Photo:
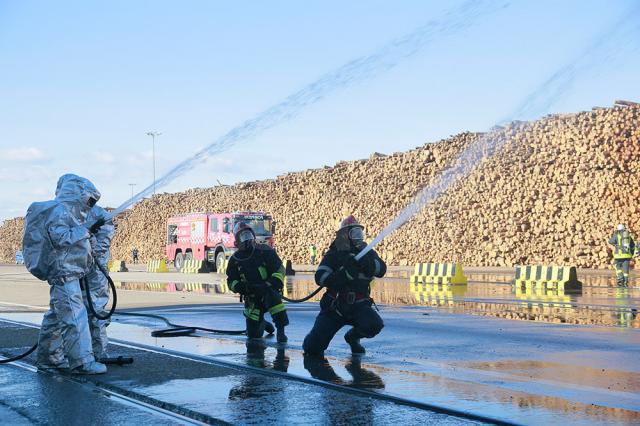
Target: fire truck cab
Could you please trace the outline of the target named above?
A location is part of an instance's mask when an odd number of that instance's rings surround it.
[[[167,234],[166,255],[168,260],[173,262],[176,270],[182,270],[185,260],[192,259],[205,261],[206,270],[215,272],[221,269],[223,262],[237,250],[233,234],[234,224],[240,222],[245,222],[254,230],[257,242],[273,246],[273,235],[275,231],[275,223],[270,215],[260,211],[244,211],[229,213],[192,213],[170,217],[167,221]]]

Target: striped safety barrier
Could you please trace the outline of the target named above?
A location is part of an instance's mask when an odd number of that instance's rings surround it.
[[[416,302],[420,304],[435,306],[453,306],[454,302],[454,299],[463,297],[467,291],[467,285],[453,285],[434,283],[418,283],[412,282],[410,285],[411,292]]]
[[[148,290],[155,291],[163,292],[166,291],[166,284],[164,283],[157,283],[154,282],[150,283],[146,283],[145,286]]]
[[[155,260],[150,260],[147,264],[147,272],[153,273],[168,272],[169,272],[167,267],[166,260],[162,259],[159,259]]]
[[[410,278],[410,283],[414,284],[437,284],[460,285],[467,285],[467,279],[462,270],[462,266],[458,263],[418,263],[415,267],[414,273]]]
[[[183,267],[181,271],[183,273],[197,273],[206,272],[206,266],[204,260],[186,259],[184,263]]]
[[[518,299],[525,301],[529,304],[538,305],[547,305],[551,307],[557,306],[560,307],[570,304],[571,300],[570,296],[566,295],[563,289],[554,288],[546,288],[542,286],[536,286],[528,285],[526,286],[516,286],[515,290],[515,294]]]
[[[128,269],[124,260],[111,260],[109,266],[109,272],[128,272]]]
[[[569,291],[582,291],[582,283],[578,281],[576,267],[562,266],[557,266],[531,265],[529,266],[516,266],[515,278],[513,282],[516,289],[519,288],[536,288],[538,287],[548,289],[552,288],[562,292]]]
[[[183,286],[183,291],[194,292],[200,293],[204,293],[205,291],[204,285],[201,283],[187,282],[189,283],[183,283],[184,287]]]
[[[222,274],[226,274],[226,271],[228,263],[228,259],[225,257],[223,261],[221,266],[218,268],[217,273]]]

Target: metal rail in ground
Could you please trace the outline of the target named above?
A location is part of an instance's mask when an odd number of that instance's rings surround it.
[[[288,380],[292,380],[304,383],[323,387],[341,392],[406,406],[418,409],[491,424],[500,425],[517,425],[517,423],[473,413],[465,410],[459,410],[386,394],[374,392],[369,390],[350,387],[316,379],[273,370],[269,370],[230,362],[199,355],[181,352],[164,348],[160,348],[153,346],[116,339],[109,339],[115,344],[125,347],[159,353],[171,356],[229,368]]]
[[[240,364],[204,356],[117,339],[110,339],[109,342],[114,345],[152,352],[231,369],[314,385],[352,395],[374,399],[430,412],[448,415],[468,420],[498,425],[517,425],[517,423],[490,417],[464,410],[460,410],[387,394],[374,392],[370,390],[355,388],[288,373]],[[224,422],[206,415],[132,392],[128,395],[123,394],[122,389],[105,383],[94,384],[101,390],[116,395],[121,398],[151,409],[156,409],[166,415],[183,417],[183,421],[187,421],[193,424],[225,424]],[[2,321],[35,329],[40,328],[35,325],[18,321],[2,319]],[[54,375],[83,384],[87,384],[85,380],[64,375]]]
[[[168,408],[163,408],[168,404],[148,398],[144,398],[153,401],[145,401],[130,395],[125,395],[117,391],[95,383],[71,376],[47,371],[39,371],[35,366],[19,361],[11,362],[11,365],[31,372],[43,374],[77,384],[87,388],[88,392],[98,390],[107,397],[129,406],[133,406],[144,411],[149,412],[155,415],[159,415],[179,424],[198,425],[221,424],[227,424],[216,419],[212,422],[203,421],[174,411]],[[0,359],[8,359],[4,357],[0,355]],[[202,416],[199,412],[198,417]],[[156,401],[156,403],[151,402]]]

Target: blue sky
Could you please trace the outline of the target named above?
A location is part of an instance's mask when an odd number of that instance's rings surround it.
[[[51,198],[58,175],[72,171],[92,179],[103,194],[102,204],[116,207],[131,195],[129,183],[136,183],[136,191],[152,182],[151,139],[144,134],[151,129],[162,132],[156,143],[157,176],[234,127],[330,71],[355,58],[370,53],[463,2],[412,1],[319,2],[112,1],[108,2],[0,0],[0,159],[0,220],[24,214],[30,202]],[[635,1],[505,1],[493,3],[504,6],[455,35],[435,41],[385,74],[338,92],[303,111],[298,117],[210,160],[161,190],[171,191],[273,177],[286,172],[331,165],[337,161],[364,158],[374,151],[388,153],[405,150],[466,130],[485,131],[515,108],[529,92],[632,9]],[[637,26],[619,41],[620,49],[606,52],[599,66],[582,73],[549,112],[569,112],[610,105],[616,98],[640,101],[640,33]]]

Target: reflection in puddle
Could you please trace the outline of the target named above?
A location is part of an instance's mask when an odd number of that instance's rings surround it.
[[[536,380],[549,380],[566,382],[582,386],[588,386],[622,392],[628,392],[638,394],[640,390],[640,373],[628,371],[619,371],[608,369],[595,368],[581,365],[573,365],[565,363],[548,362],[528,360],[522,361],[505,360],[489,362],[469,363],[465,367],[491,371],[497,371]]]
[[[640,302],[640,288],[621,288],[614,286],[615,281],[610,277],[584,275],[580,278],[584,284],[581,289],[570,291],[558,286],[532,285],[513,286],[508,275],[482,274],[469,275],[469,284],[463,285],[431,284],[410,284],[406,278],[386,278],[373,281],[371,295],[377,303],[391,305],[427,306],[445,309],[449,312],[498,317],[513,320],[537,321],[553,323],[640,328],[638,309]],[[218,277],[219,283],[186,282],[182,283],[146,283],[120,282],[115,284],[119,289],[164,292],[187,292],[216,295],[231,294],[224,279]],[[317,288],[310,273],[286,278],[285,295],[294,299],[303,298]],[[321,292],[309,300],[316,303],[323,296]]]
[[[127,290],[162,292],[172,293],[179,292],[208,293],[217,294],[231,294],[225,282],[213,284],[209,283],[188,282],[180,283],[170,282],[166,283],[154,282],[115,282],[116,289]]]

